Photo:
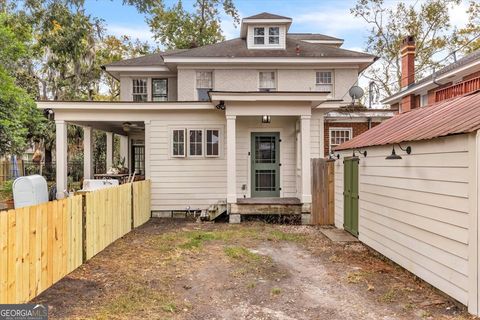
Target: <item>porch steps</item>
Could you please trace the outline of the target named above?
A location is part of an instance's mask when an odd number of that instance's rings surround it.
[[[201,218],[203,220],[212,221],[214,220],[227,211],[227,205],[226,201],[221,200],[214,204],[209,206],[203,213],[202,211]]]

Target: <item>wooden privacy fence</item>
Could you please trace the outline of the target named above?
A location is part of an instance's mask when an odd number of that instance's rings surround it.
[[[150,214],[150,181],[143,181],[91,192],[85,195],[78,195],[61,200],[48,202],[40,205],[0,212],[0,303],[23,303],[29,301],[109,245],[133,229],[133,225],[139,226],[149,220]]]
[[[315,225],[333,225],[334,223],[334,161],[330,160],[316,158],[311,160],[312,168],[312,202],[311,223]]]

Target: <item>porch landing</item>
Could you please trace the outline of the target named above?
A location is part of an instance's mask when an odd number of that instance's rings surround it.
[[[230,214],[251,215],[263,215],[261,214],[270,215],[276,215],[278,214],[283,215],[302,214],[302,205],[301,201],[297,198],[239,198],[236,203],[230,205]]]

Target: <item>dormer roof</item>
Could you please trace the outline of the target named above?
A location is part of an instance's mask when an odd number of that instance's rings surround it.
[[[270,13],[264,12],[259,14],[248,17],[242,19],[240,34],[240,38],[246,38],[247,34],[248,25],[252,24],[265,25],[271,24],[278,25],[286,25],[287,32],[292,22],[291,18]]]

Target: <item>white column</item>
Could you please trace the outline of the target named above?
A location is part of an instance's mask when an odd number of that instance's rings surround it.
[[[236,203],[237,199],[236,190],[236,116],[226,116],[227,124],[227,187],[227,203]]]
[[[324,130],[324,115],[323,113],[320,117],[319,122],[320,139],[320,143],[319,147],[320,147],[319,157],[321,158],[325,157],[324,147],[325,147],[324,141],[325,137]]]
[[[310,123],[311,119],[310,115],[301,116],[301,163],[302,161],[301,174],[302,197],[301,201],[304,203],[312,203],[311,186],[311,157],[310,152],[311,144],[310,146],[311,127]]]
[[[113,145],[114,141],[113,134],[112,132],[106,132],[106,170],[107,170],[113,166]]]
[[[121,135],[120,138],[120,160],[121,162],[124,158],[125,160],[125,167],[130,167],[129,162],[129,156],[128,158],[129,150],[129,138],[130,137]]]
[[[152,121],[148,120],[144,122],[145,124],[145,151],[145,179],[149,179],[151,175],[150,165],[150,161],[151,139],[151,122]]]
[[[84,138],[83,142],[84,152],[84,179],[92,179],[93,177],[93,131],[91,127],[87,126],[83,127]]]
[[[56,128],[56,183],[57,193],[56,195],[57,199],[61,199],[65,197],[65,191],[67,191],[67,123],[63,120],[55,120]]]

